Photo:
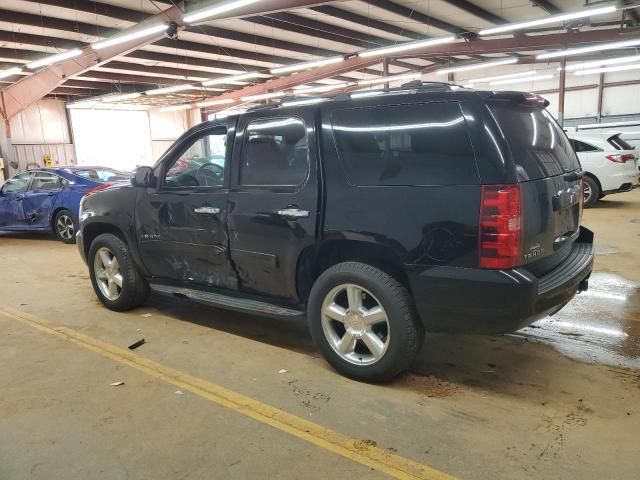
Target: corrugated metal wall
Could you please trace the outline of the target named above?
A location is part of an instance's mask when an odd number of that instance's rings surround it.
[[[76,163],[75,149],[71,141],[65,105],[63,101],[51,99],[43,99],[18,114],[10,120],[10,128],[11,134],[9,152],[5,153],[11,175],[31,168],[44,167],[44,154],[50,154],[55,165],[72,165]]]

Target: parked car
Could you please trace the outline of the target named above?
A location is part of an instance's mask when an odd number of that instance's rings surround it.
[[[128,177],[125,173],[106,168],[96,167],[62,167],[58,168],[43,168],[29,171],[17,175],[4,182],[0,189],[0,230],[11,231],[29,231],[52,232],[65,243],[74,243],[78,222],[78,210],[81,198],[87,192],[111,182],[126,180]]]
[[[544,107],[549,103],[540,97],[514,92],[477,92],[418,83],[404,88],[307,101],[305,105],[261,107],[240,115],[203,123],[184,134],[153,167],[139,167],[129,185],[113,186],[83,197],[78,249],[88,265],[95,294],[107,308],[121,312],[143,304],[150,288],[159,293],[230,309],[277,317],[306,317],[318,348],[335,369],[350,377],[367,381],[385,381],[407,368],[422,346],[424,331],[480,333],[512,332],[560,309],[578,292],[587,288],[593,260],[593,234],[581,225],[581,170],[566,135]],[[214,187],[209,181],[209,164],[190,155],[196,149],[206,159],[210,143],[221,145],[226,138],[222,182]]]
[[[577,154],[584,172],[583,183],[584,207],[591,207],[600,199],[609,194],[627,192],[639,186],[638,151],[619,136],[621,132],[590,132],[567,132],[572,146]]]

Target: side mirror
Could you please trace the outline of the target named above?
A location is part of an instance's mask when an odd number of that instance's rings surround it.
[[[143,166],[136,168],[131,178],[131,182],[133,186],[142,187],[151,187],[155,186],[155,178],[154,173],[152,168],[147,166]]]

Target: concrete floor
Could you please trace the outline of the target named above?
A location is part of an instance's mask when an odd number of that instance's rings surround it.
[[[597,233],[598,257],[590,289],[557,315],[513,335],[489,337],[429,336],[411,372],[388,386],[358,384],[334,373],[313,347],[304,324],[260,318],[154,297],[142,308],[124,315],[100,307],[75,248],[44,237],[1,234],[2,271],[0,307],[21,311],[124,349],[143,336],[148,343],[135,350],[135,357],[155,361],[295,415],[370,446],[417,462],[462,479],[640,479],[640,283],[640,191],[606,198],[597,208],[586,211],[584,223]],[[362,464],[187,391],[124,364],[25,323],[0,310],[0,479],[84,479],[339,478],[383,478],[383,471]]]

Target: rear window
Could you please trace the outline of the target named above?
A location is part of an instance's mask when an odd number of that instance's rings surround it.
[[[635,148],[620,137],[619,134],[608,139],[608,141],[615,149],[620,150],[632,150]]]
[[[393,106],[384,106],[339,110],[332,114],[332,125],[337,148],[344,165],[349,182],[356,186],[442,185],[478,184],[479,180],[473,149],[468,134],[464,117],[459,104],[452,102]]]
[[[511,102],[490,103],[490,109],[497,121],[509,145],[517,168],[518,178],[522,181],[533,180],[562,174],[568,171],[579,169],[577,158],[565,134],[551,115],[544,109],[515,104]]]

